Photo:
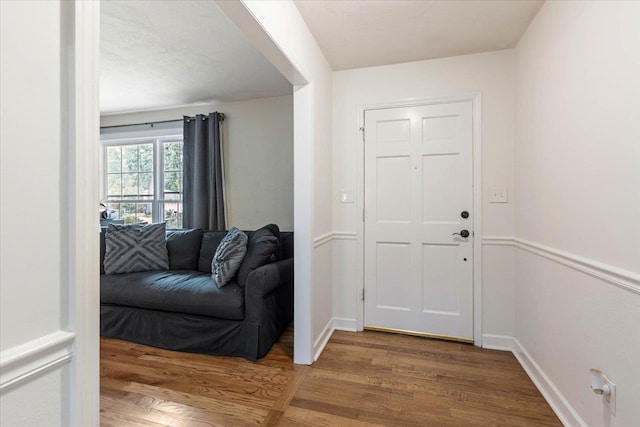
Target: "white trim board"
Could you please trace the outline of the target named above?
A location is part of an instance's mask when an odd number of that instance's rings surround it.
[[[68,125],[66,130],[68,142],[66,163],[69,169],[65,193],[69,197],[64,202],[69,213],[66,225],[69,235],[65,242],[69,260],[65,267],[69,280],[69,327],[76,335],[73,346],[73,357],[70,368],[69,382],[68,417],[65,424],[81,426],[99,425],[99,303],[98,246],[99,234],[96,227],[95,210],[98,203],[99,181],[97,174],[99,170],[99,100],[100,2],[73,1],[62,2],[69,12],[69,30],[72,34],[71,46],[73,50],[67,85],[69,94]]]
[[[506,336],[489,334],[483,334],[483,343],[482,347],[486,349],[498,350],[503,351],[512,351],[514,347],[514,338],[510,336]]]
[[[473,110],[472,136],[473,142],[473,228],[474,236],[482,236],[482,93],[476,92],[453,96],[422,99],[410,99],[363,105],[358,108],[357,124],[354,128],[354,142],[356,149],[356,175],[357,179],[356,192],[356,212],[360,213],[364,207],[364,145],[361,138],[360,130],[364,125],[364,117],[365,111],[369,110],[452,103],[467,101],[471,101]],[[482,347],[482,238],[474,238],[473,247],[473,329],[474,345]],[[357,269],[358,275],[357,282],[362,290],[364,286],[364,222],[359,219],[357,229],[356,238],[358,247],[357,252]],[[358,330],[364,330],[364,303],[359,297],[356,303],[357,311],[356,321]]]
[[[525,240],[513,237],[503,236],[486,236],[482,238],[482,244],[486,246],[512,246],[526,251],[602,280],[630,292],[640,295],[640,274],[621,269],[613,266],[566,252],[561,250]]]
[[[512,352],[529,377],[551,407],[554,412],[565,426],[576,426],[587,427],[587,424],[570,404],[551,380],[531,356],[517,338],[513,338],[513,343],[514,347]]]
[[[314,248],[317,248],[324,245],[325,244],[330,243],[333,238],[333,233],[327,233],[325,234],[314,238],[313,244]]]
[[[334,320],[332,317],[327,323],[318,337],[314,342],[314,362],[317,361],[332,335],[335,329],[334,326]]]
[[[353,232],[330,232],[325,234],[318,236],[314,238],[314,248],[317,248],[334,240],[357,240],[357,234]]]
[[[337,330],[353,332],[357,332],[357,323],[356,319],[333,317],[333,324],[334,330]]]
[[[340,318],[333,317],[328,321],[320,335],[314,342],[314,361],[317,361],[332,336],[334,331],[339,330],[343,331],[356,332],[356,319]]]
[[[6,350],[0,352],[0,393],[26,382],[40,375],[70,362],[73,356],[71,348],[76,335],[67,331],[60,330]]]

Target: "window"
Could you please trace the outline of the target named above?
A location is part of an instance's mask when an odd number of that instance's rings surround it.
[[[104,170],[103,177],[103,200],[110,213],[110,219],[123,220],[125,224],[144,222],[167,222],[167,228],[182,228],[183,202],[183,144],[181,135],[168,135],[152,138],[138,136],[134,138],[103,139],[104,156],[103,161]]]

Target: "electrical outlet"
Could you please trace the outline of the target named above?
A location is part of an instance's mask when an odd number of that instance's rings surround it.
[[[603,395],[605,405],[609,408],[611,412],[615,415],[616,411],[616,387],[614,383],[610,379],[603,375],[602,377],[604,385],[609,387],[610,393],[609,395]]]

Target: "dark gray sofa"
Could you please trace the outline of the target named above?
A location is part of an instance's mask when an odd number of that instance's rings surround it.
[[[293,319],[293,232],[279,232],[279,260],[261,266],[219,289],[211,279],[211,262],[216,249],[226,232],[220,231],[187,230],[167,232],[167,246],[169,254],[170,270],[107,275],[102,268],[105,250],[105,232],[101,232],[101,285],[100,326],[101,336],[121,339],[172,350],[216,355],[239,356],[252,360],[264,357]],[[249,237],[249,257],[253,232],[246,232]],[[239,279],[246,281],[245,287],[238,284]]]

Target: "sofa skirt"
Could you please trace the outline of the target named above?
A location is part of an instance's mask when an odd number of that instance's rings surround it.
[[[273,324],[266,328],[248,322],[213,318],[202,316],[151,310],[125,306],[111,305],[101,305],[100,334],[104,337],[121,339],[164,349],[204,354],[244,357],[254,361],[265,355],[278,338],[287,325]]]

